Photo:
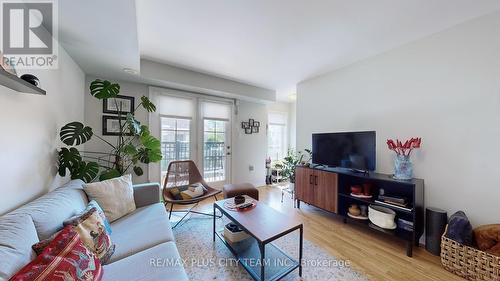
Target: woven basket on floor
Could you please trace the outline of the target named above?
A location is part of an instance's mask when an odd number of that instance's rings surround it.
[[[500,257],[484,252],[472,247],[466,246],[444,236],[446,235],[448,226],[446,226],[446,229],[441,239],[441,262],[445,269],[457,275],[470,280],[483,280],[500,281]]]

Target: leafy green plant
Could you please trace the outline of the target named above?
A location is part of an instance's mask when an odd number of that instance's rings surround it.
[[[139,163],[149,164],[160,161],[162,158],[160,141],[151,134],[148,126],[142,124],[133,116],[140,107],[149,112],[156,112],[156,107],[145,95],[140,98],[140,104],[122,121],[123,116],[122,111],[115,98],[120,93],[120,85],[109,81],[97,79],[90,84],[90,94],[100,100],[113,99],[118,110],[118,117],[120,130],[118,134],[116,145],[93,133],[93,129],[80,122],[70,122],[62,127],[60,133],[60,140],[68,146],[60,149],[58,153],[58,174],[65,177],[68,171],[72,179],[81,179],[86,182],[91,182],[97,179],[104,180],[118,177],[126,173],[131,169],[136,175],[141,176],[144,172]],[[92,151],[80,151],[76,147],[94,139],[94,137],[108,145],[110,150],[106,152]]]
[[[301,164],[303,159],[304,155],[301,151],[297,152],[291,149],[289,149],[286,156],[284,157],[282,161],[278,162],[275,166],[282,169],[282,176],[286,179],[288,179],[291,183],[295,183],[295,167],[300,164]]]

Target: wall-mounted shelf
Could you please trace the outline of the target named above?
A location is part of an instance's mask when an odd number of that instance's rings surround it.
[[[8,72],[1,68],[0,69],[0,85],[2,85],[15,91],[23,93],[35,94],[42,95],[46,95],[46,91],[33,85],[26,81]]]

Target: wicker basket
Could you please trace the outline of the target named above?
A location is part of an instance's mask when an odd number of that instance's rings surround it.
[[[484,252],[472,247],[466,246],[444,236],[446,235],[448,226],[447,227],[441,239],[441,262],[445,269],[459,276],[469,280],[481,280],[500,281],[500,257]]]

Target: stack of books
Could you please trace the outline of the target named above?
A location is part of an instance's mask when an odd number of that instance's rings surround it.
[[[409,203],[407,199],[403,197],[391,196],[383,195],[379,195],[375,202],[384,205],[392,207],[396,207],[403,210],[408,211],[412,211],[412,208]]]
[[[379,195],[378,197],[379,201],[390,204],[399,206],[400,207],[408,207],[407,200],[406,198],[393,196]]]
[[[414,227],[413,222],[408,221],[400,218],[398,218],[397,223],[398,228],[403,229],[407,231],[413,231]]]

